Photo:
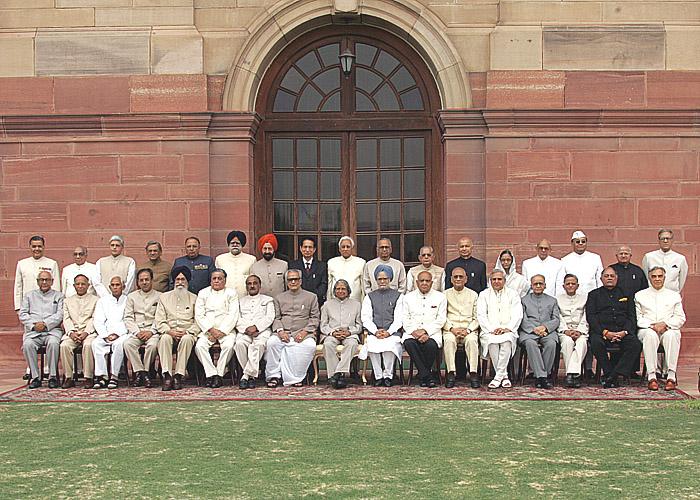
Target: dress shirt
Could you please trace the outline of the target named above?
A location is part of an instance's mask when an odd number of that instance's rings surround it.
[[[273,298],[285,290],[285,274],[288,268],[288,263],[275,257],[268,261],[263,258],[257,261],[250,267],[250,275],[256,275],[260,278],[261,286],[259,293],[269,296]]]
[[[663,322],[667,325],[669,329],[678,330],[685,324],[686,317],[683,309],[681,295],[677,292],[664,287],[659,290],[650,287],[637,293],[634,297],[637,321],[638,328],[650,328],[653,323]]]
[[[562,333],[566,330],[575,330],[587,336],[589,329],[588,323],[586,319],[585,308],[587,296],[577,293],[571,296],[565,293],[557,296],[557,300],[560,312],[560,322],[558,330]]]
[[[69,265],[63,268],[61,275],[61,288],[65,298],[70,297],[77,294],[74,287],[74,280],[77,275],[81,274],[86,276],[89,280],[88,294],[97,295],[93,285],[98,279],[97,265],[86,261],[82,266],[75,263]]]
[[[560,313],[557,301],[554,297],[544,294],[536,295],[533,291],[521,299],[523,310],[523,318],[519,327],[519,331],[526,333],[534,333],[534,329],[539,326],[545,326],[548,333],[552,333],[556,331],[560,323]]]
[[[239,299],[240,316],[235,329],[240,333],[244,333],[246,329],[251,326],[255,326],[260,333],[270,330],[275,318],[275,309],[273,297],[261,294],[253,296],[247,295]]]
[[[167,292],[170,288],[170,273],[173,266],[168,262],[159,258],[156,262],[149,260],[139,265],[138,269],[151,269],[153,273],[153,289],[159,292]]]
[[[685,256],[672,250],[665,252],[660,249],[647,253],[643,258],[641,266],[647,277],[651,267],[660,266],[666,270],[665,287],[674,291],[681,292],[687,279],[688,271],[688,265]]]
[[[403,323],[404,333],[402,337],[402,341],[413,338],[412,333],[419,329],[425,329],[428,335],[437,343],[438,347],[442,347],[442,328],[446,321],[447,307],[447,301],[444,294],[431,289],[425,295],[417,289],[404,295]]]
[[[506,328],[515,334],[523,318],[523,310],[521,300],[519,294],[515,291],[505,286],[501,291],[496,291],[492,288],[488,288],[480,293],[477,302],[477,317],[481,330],[482,334],[492,332],[498,328]]]
[[[467,276],[467,288],[479,293],[484,290],[487,286],[486,266],[484,262],[474,257],[470,257],[465,259],[460,256],[446,264],[445,271],[445,289],[452,288],[451,277],[452,270],[457,267],[465,269]]]
[[[19,312],[19,319],[25,328],[25,336],[30,338],[42,336],[46,334],[59,337],[62,335],[61,325],[63,317],[63,294],[59,291],[50,289],[45,293],[38,289],[31,291],[24,296]],[[36,322],[44,322],[46,326],[46,331],[42,332],[37,332],[33,329]]]
[[[215,262],[215,267],[225,270],[227,274],[226,287],[231,288],[236,290],[238,297],[242,297],[246,295],[245,281],[250,274],[251,267],[256,261],[255,257],[249,254],[241,252],[237,256],[227,252],[217,256]]]
[[[63,309],[63,325],[66,333],[70,333],[76,331],[83,331],[90,334],[95,332],[93,321],[94,311],[99,298],[95,295],[88,293],[81,296],[76,294],[70,297],[64,298]]]
[[[525,260],[522,267],[522,273],[529,284],[532,277],[539,274],[545,277],[546,286],[544,293],[556,298],[557,291],[562,290],[565,272],[563,262],[549,255],[544,261],[538,256]]]
[[[445,324],[443,328],[445,332],[450,332],[450,328],[465,328],[471,332],[478,330],[479,326],[477,315],[477,306],[478,294],[472,290],[466,287],[459,291],[453,287],[445,291],[447,303],[447,314]]]
[[[215,290],[210,286],[200,291],[197,296],[195,310],[195,319],[202,333],[206,334],[211,328],[215,328],[227,335],[234,333],[234,329],[239,317],[239,301],[235,290],[228,288],[224,288],[221,290]]]
[[[375,269],[381,264],[387,265],[391,267],[393,271],[393,278],[390,283],[390,287],[397,290],[401,293],[405,293],[406,289],[406,273],[404,265],[398,260],[391,258],[387,261],[384,261],[379,258],[375,258],[367,262],[363,271],[363,288],[365,295],[378,288],[378,286],[374,274]]]
[[[194,260],[186,256],[178,257],[173,264],[173,268],[184,266],[191,270],[191,279],[188,284],[189,291],[195,294],[210,285],[211,274],[215,266],[214,260],[209,256],[200,254]],[[174,284],[171,278],[169,285],[170,290],[174,289]]]
[[[124,319],[128,332],[135,335],[141,331],[147,330],[156,333],[155,316],[157,305],[161,292],[152,289],[150,292],[146,293],[140,290],[134,291],[127,296],[127,301],[124,314]]]
[[[123,294],[117,299],[111,293],[99,299],[96,305],[94,315],[94,326],[99,338],[105,338],[112,334],[120,336],[124,335],[128,333],[124,319],[124,315],[127,299],[127,295]]]
[[[417,276],[420,272],[427,271],[430,273],[433,279],[432,288],[434,290],[442,292],[445,290],[445,269],[434,264],[427,268],[421,264],[410,269],[407,273],[406,291],[409,292],[416,289],[416,283]]]
[[[97,277],[96,281],[93,285],[99,297],[103,297],[112,294],[109,290],[109,283],[113,277],[120,276],[124,284],[124,294],[128,294],[134,289],[135,283],[136,264],[134,259],[121,254],[115,258],[111,255],[100,258],[96,263],[97,269]]]
[[[39,273],[43,271],[50,272],[53,278],[52,289],[59,291],[61,286],[58,263],[54,260],[44,256],[38,259],[30,257],[21,260],[17,263],[14,286],[14,306],[15,310],[19,310],[23,299],[30,291],[38,289],[37,278]]]
[[[335,331],[341,329],[348,329],[351,335],[358,335],[362,332],[361,309],[361,304],[357,301],[348,297],[342,301],[335,297],[331,297],[323,306],[321,310],[321,315],[320,330],[323,336],[330,335]]]
[[[588,292],[603,285],[600,279],[603,268],[602,262],[599,255],[585,250],[582,254],[577,254],[576,252],[572,252],[563,257],[561,261],[564,266],[565,274],[573,274],[578,278],[579,285],[578,293],[587,296]],[[555,290],[557,293],[560,289]]]
[[[277,332],[281,330],[286,330],[295,335],[303,330],[312,335],[316,332],[320,322],[320,314],[318,306],[318,300],[315,294],[302,289],[294,291],[288,290],[280,294],[274,299],[275,303],[276,315],[273,325],[273,331]]]
[[[340,279],[344,279],[349,283],[351,290],[350,298],[360,301],[362,301],[364,294],[362,279],[363,272],[366,261],[359,257],[352,255],[348,258],[338,256],[330,259],[327,264],[328,276],[328,283],[327,298],[333,297],[335,284]]]
[[[195,305],[198,296],[186,290],[182,290],[186,293],[178,293],[178,288],[160,295],[156,311],[156,316],[155,318],[157,330],[160,334],[166,334],[172,330],[182,330],[195,336],[200,333],[200,329],[195,320]]]

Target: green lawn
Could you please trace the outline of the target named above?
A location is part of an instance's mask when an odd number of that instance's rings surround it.
[[[565,498],[700,498],[700,404],[694,402],[472,402],[386,401],[332,402],[271,401],[267,402],[46,404],[0,404],[0,498],[144,498],[261,498],[319,496],[347,498],[519,498],[539,496]]]

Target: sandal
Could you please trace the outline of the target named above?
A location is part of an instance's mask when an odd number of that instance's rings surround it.
[[[108,383],[106,387],[108,388],[106,389],[116,389],[118,386],[118,380],[114,378],[111,378]]]
[[[500,387],[501,385],[501,380],[495,379],[494,379],[488,384],[488,388],[491,389],[495,389]]]
[[[274,388],[278,387],[279,383],[279,379],[275,378],[270,378],[272,379],[267,380],[266,384],[268,388]]]
[[[103,389],[107,387],[107,383],[105,379],[100,377],[101,378],[96,378],[93,385],[92,386],[93,389]]]
[[[511,388],[512,386],[512,385],[509,379],[504,379],[501,383],[501,387],[506,388]]]
[[[297,382],[299,383],[292,384],[292,387],[299,388],[303,386],[303,383],[301,382]]]

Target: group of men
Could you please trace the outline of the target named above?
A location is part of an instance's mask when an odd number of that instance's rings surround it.
[[[511,387],[509,365],[518,348],[526,355],[538,389],[551,389],[550,375],[559,368],[558,350],[563,355],[566,373],[565,386],[580,387],[583,371],[591,369],[591,352],[603,373],[603,387],[617,387],[620,376],[629,377],[639,365],[640,353],[643,349],[650,390],[659,390],[658,371],[666,374],[665,390],[675,390],[681,328],[685,320],[680,294],[689,270],[684,256],[672,250],[673,231],[659,230],[659,250],[645,254],[641,268],[631,263],[631,249],[619,246],[616,264],[603,268],[600,256],[587,250],[588,237],[580,230],[572,233],[572,252],[560,260],[551,256],[551,244],[545,238],[536,245],[537,256],[524,261],[520,275],[512,252],[504,249],[488,276],[485,263],[472,256],[473,242],[468,236],[458,241],[459,256],[442,268],[434,264],[434,248],[424,245],[419,252],[420,264],[407,271],[402,262],[392,257],[392,242],[384,237],[377,242],[377,258],[367,261],[353,254],[355,242],[347,235],[338,241],[339,255],[325,263],[316,258],[316,240],[310,236],[301,239],[299,259],[288,262],[275,257],[279,243],[272,233],[258,238],[259,260],[242,250],[247,242],[245,232],[231,231],[227,237],[228,252],[213,258],[200,254],[201,243],[195,236],[185,239],[186,254],[171,264],[161,259],[161,243],[151,240],[145,246],[147,260],[139,265],[123,254],[124,240],[118,234],[109,239],[110,254],[91,265],[87,260],[87,248],[76,247],[73,262],[59,274],[57,263],[44,256],[44,237],[34,235],[29,241],[31,256],[18,262],[15,283],[15,307],[25,328],[23,349],[30,371],[29,388],[41,387],[41,369],[36,352],[44,346],[48,358],[49,388],[58,388],[58,357],[65,373],[62,388],[74,387],[75,358],[82,364],[86,388],[116,388],[125,355],[134,370],[134,385],[150,387],[154,361],[159,358],[165,391],[181,389],[192,350],[202,365],[208,387],[219,388],[234,355],[242,369],[239,388],[255,388],[264,357],[266,386],[301,386],[316,355],[324,355],[331,387],[345,388],[352,358],[370,359],[375,386],[392,386],[395,362],[408,351],[423,387],[437,387],[433,371],[441,348],[446,366],[445,386],[455,387],[457,350],[463,344],[471,388],[481,387],[477,373],[480,359],[490,359],[495,374],[488,388]],[[658,345],[664,346],[664,365],[657,364]]]

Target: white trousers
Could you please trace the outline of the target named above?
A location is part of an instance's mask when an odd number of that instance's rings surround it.
[[[680,350],[681,332],[678,330],[668,330],[659,336],[653,329],[639,329],[637,334],[638,338],[642,343],[644,358],[649,380],[656,378],[656,372],[662,370],[657,370],[658,360],[658,348],[660,344],[663,345],[665,357],[665,364],[668,368],[669,379],[676,380],[677,363]]]
[[[588,336],[582,334],[575,342],[571,337],[559,332],[560,348],[565,364],[565,370],[566,374],[581,375],[581,365],[585,357],[588,350],[587,344],[588,340]]]
[[[396,358],[395,354],[391,351],[386,351],[381,353],[367,353],[371,361],[373,372],[375,380],[386,378],[393,379],[394,365]],[[382,370],[382,360],[384,368]]]
[[[266,331],[259,334],[254,338],[246,334],[238,334],[234,348],[237,359],[243,370],[243,374],[244,378],[257,378],[259,374],[259,367],[260,361],[265,352],[266,345],[270,336],[270,332]]]
[[[512,342],[505,342],[498,344],[489,344],[488,347],[489,355],[496,372],[494,380],[503,380],[508,378],[508,375],[507,371],[509,362],[512,354]]]
[[[290,336],[289,342],[282,342],[278,336],[273,334],[268,340],[266,358],[267,362],[266,367],[266,379],[277,378],[281,376],[285,386],[292,385],[303,381],[316,351],[316,343],[313,335],[308,335],[302,342],[298,343]]]
[[[196,354],[203,366],[205,371],[205,376],[208,378],[216,375],[223,377],[225,373],[232,355],[237,335],[233,334],[226,335],[218,341],[221,349],[220,355],[216,365],[214,365],[210,352],[210,348],[216,343],[209,340],[206,334],[202,333],[196,342],[195,349]]]
[[[106,355],[111,351],[111,377],[117,378],[124,359],[124,342],[131,336],[126,334],[120,336],[111,343],[104,338],[97,338],[92,342],[92,347],[95,363],[94,373],[96,377],[102,377],[108,374],[106,359]]]

